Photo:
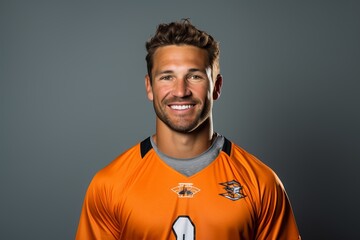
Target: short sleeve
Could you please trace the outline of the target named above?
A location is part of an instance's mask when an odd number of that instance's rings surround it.
[[[99,177],[95,176],[88,188],[84,201],[81,214],[76,236],[76,240],[90,240],[95,239],[114,240],[118,238],[118,233],[117,222],[109,210],[110,208],[107,194],[109,189],[107,187]]]
[[[264,186],[261,190],[261,197],[260,202],[261,205],[258,220],[257,239],[291,240],[301,240],[295,219],[290,202],[283,185],[278,177],[272,172]]]

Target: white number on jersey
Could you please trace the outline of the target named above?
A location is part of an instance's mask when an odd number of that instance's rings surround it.
[[[175,221],[173,225],[173,230],[175,234],[177,240],[194,240],[195,238],[195,227],[191,220],[188,216],[179,216]]]

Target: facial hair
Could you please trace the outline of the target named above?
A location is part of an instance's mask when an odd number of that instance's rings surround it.
[[[181,133],[189,133],[195,130],[200,125],[209,117],[210,113],[210,105],[211,105],[209,101],[205,101],[201,109],[196,109],[192,116],[186,115],[181,115],[181,114],[174,116],[170,116],[166,110],[170,103],[174,102],[178,103],[185,102],[190,102],[195,104],[195,107],[202,103],[201,101],[191,98],[192,99],[186,98],[187,99],[181,98],[182,99],[174,98],[170,98],[172,99],[167,99],[158,104],[154,101],[153,104],[154,109],[157,116],[164,124],[172,130]],[[192,120],[185,119],[190,117]]]

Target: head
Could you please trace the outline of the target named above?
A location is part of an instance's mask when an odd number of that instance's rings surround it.
[[[168,24],[161,24],[158,28],[154,37],[149,40],[146,45],[148,53],[146,57],[148,70],[145,80],[146,89],[148,98],[153,102],[154,107],[157,117],[157,129],[170,129],[178,132],[187,133],[203,129],[212,129],[212,111],[213,101],[219,97],[221,88],[222,78],[219,72],[219,47],[217,42],[209,35],[204,32],[197,29],[187,20]]]
[[[188,45],[197,47],[206,50],[208,57],[209,63],[211,67],[212,73],[212,79],[216,79],[217,75],[220,73],[219,62],[219,53],[220,55],[219,43],[215,41],[213,37],[205,32],[198,29],[193,25],[192,25],[188,19],[185,19],[179,22],[172,22],[168,24],[160,24],[157,29],[155,35],[146,42],[146,47],[147,53],[146,57],[148,77],[152,78],[153,56],[156,50],[160,47],[171,45]]]

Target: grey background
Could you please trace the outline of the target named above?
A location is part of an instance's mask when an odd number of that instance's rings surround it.
[[[257,156],[276,171],[287,189],[303,239],[358,239],[360,194],[359,189],[359,132],[360,28],[360,5],[358,1],[135,1],[0,1],[0,239],[74,239],[84,194],[93,175],[122,152],[154,132],[154,116],[151,103],[146,100],[143,80],[146,73],[144,43],[154,32],[157,24],[189,17],[196,26],[209,32],[221,42],[221,67],[224,78],[223,92],[214,109],[215,129]]]

